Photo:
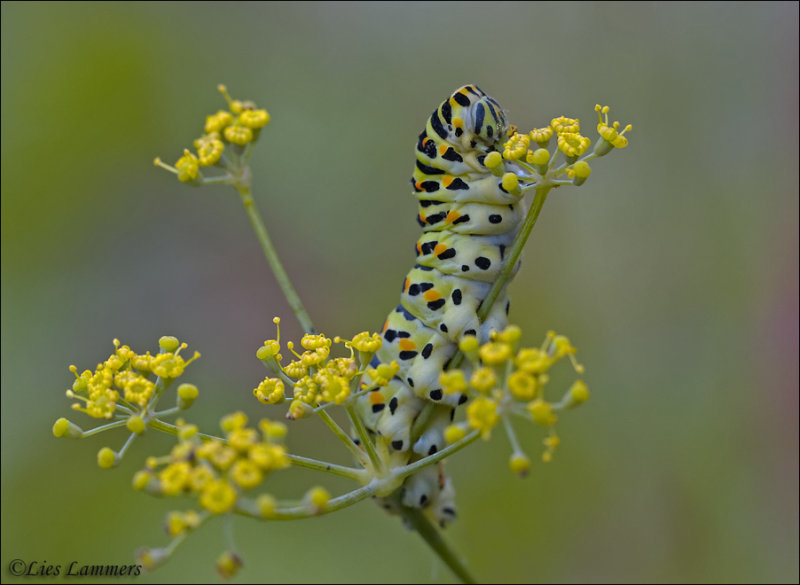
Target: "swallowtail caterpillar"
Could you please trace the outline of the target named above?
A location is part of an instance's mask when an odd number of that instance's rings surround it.
[[[475,334],[483,344],[492,330],[501,331],[507,325],[508,297],[504,289],[482,323],[476,314],[502,267],[505,254],[521,227],[526,210],[518,190],[516,194],[504,190],[501,178],[483,164],[488,154],[502,149],[508,126],[501,106],[475,85],[466,85],[449,96],[430,116],[416,144],[416,165],[411,181],[419,207],[417,220],[423,231],[416,244],[416,262],[403,281],[400,303],[388,316],[382,329],[383,343],[372,364],[398,362],[400,369],[390,383],[360,397],[359,408],[370,430],[389,439],[392,448],[411,459],[432,454],[444,446],[443,431],[450,422],[458,405],[468,400],[464,394],[444,394],[438,379],[456,352],[461,338]],[[406,480],[403,505],[428,508],[441,525],[455,518],[452,487],[439,468],[429,467]],[[411,445],[411,425],[427,402],[435,403],[433,414],[420,438]]]

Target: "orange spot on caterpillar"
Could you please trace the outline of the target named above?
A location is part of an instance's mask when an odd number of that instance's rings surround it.
[[[430,289],[424,293],[424,296],[427,301],[430,302],[438,300],[442,298],[440,293],[433,289]]]
[[[410,282],[407,276],[404,282],[404,289],[403,287],[404,292],[407,292],[409,288],[410,284]]]
[[[384,399],[380,392],[376,391],[374,391],[369,393],[370,399],[370,401],[372,405],[384,403]]]
[[[449,145],[444,144],[440,145],[438,150],[441,155],[444,155],[448,148],[448,146]]]
[[[416,349],[415,343],[411,340],[407,338],[403,338],[398,341],[398,346],[401,350],[406,351],[412,351]]]
[[[427,143],[427,142],[431,140],[429,137],[425,137],[422,142],[422,146],[424,147]]]
[[[389,321],[389,319],[387,318],[383,325],[382,332],[383,333],[388,329]]]
[[[426,223],[426,216],[425,218],[424,214],[420,213],[419,216],[419,218],[422,224]]]
[[[454,118],[453,120],[453,124],[455,128],[463,128],[463,120],[460,118]]]
[[[444,187],[448,187],[454,180],[454,177],[453,177],[449,175],[445,175],[442,179],[441,183]]]
[[[422,181],[416,181],[415,183],[415,187],[417,190],[418,191],[422,191],[423,189],[422,185]]]
[[[437,256],[446,250],[447,250],[447,246],[444,244],[438,243],[434,248],[434,255],[438,255]]]
[[[449,211],[445,219],[446,223],[452,223],[456,220],[461,216],[458,212],[454,211]]]
[[[421,243],[418,241],[416,245],[416,247],[418,255],[420,255],[422,254],[422,250]]]

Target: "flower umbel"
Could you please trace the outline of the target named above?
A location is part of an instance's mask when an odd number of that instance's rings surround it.
[[[250,154],[249,147],[258,140],[261,130],[270,120],[270,115],[265,109],[259,108],[252,102],[231,99],[224,84],[217,86],[228,104],[228,110],[219,110],[214,114],[206,116],[203,128],[205,133],[192,142],[197,154],[186,149],[173,167],[156,158],[154,164],[175,174],[180,181],[196,185],[225,182],[235,185],[248,183],[249,173],[245,171]],[[203,176],[199,168],[217,166],[225,172],[215,176]]]

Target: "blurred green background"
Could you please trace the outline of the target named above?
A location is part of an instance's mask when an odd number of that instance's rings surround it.
[[[176,502],[155,500],[128,487],[145,456],[167,451],[167,437],[147,436],[113,473],[96,468],[96,450],[123,443],[122,432],[80,442],[53,439],[50,425],[63,414],[88,428],[90,420],[69,410],[67,364],[90,368],[109,355],[114,336],[138,350],[155,349],[158,336],[172,333],[204,354],[184,378],[202,389],[190,418],[212,429],[221,413],[243,408],[253,418],[282,413],[259,406],[249,393],[264,373],[253,352],[273,332],[272,315],[282,315],[288,340],[300,332],[265,263],[235,193],[221,187],[192,189],[152,166],[154,155],[173,162],[200,132],[205,115],[224,105],[214,87],[224,81],[236,97],[254,99],[273,115],[253,158],[256,198],[296,285],[320,330],[342,336],[378,326],[396,301],[418,231],[409,184],[415,139],[430,111],[458,86],[474,81],[499,101],[522,129],[543,125],[559,114],[578,116],[593,137],[594,103],[611,104],[611,117],[634,125],[629,148],[598,161],[588,185],[551,194],[512,288],[512,316],[532,345],[551,327],[570,336],[579,348],[594,398],[559,422],[562,445],[551,465],[537,464],[524,482],[507,472],[508,444],[502,433],[450,460],[461,517],[446,534],[482,581],[637,582],[798,582],[798,4],[502,4],[2,3],[2,576],[12,558],[58,563],[128,563],[138,545],[166,545],[161,519]],[[236,518],[236,536],[245,563],[239,581],[452,582],[452,578],[415,535],[368,502],[337,514],[305,522],[264,524]],[[138,582],[214,580],[213,560],[224,547],[221,522],[193,535],[166,567]],[[325,431],[310,420],[292,427],[289,444],[296,453],[347,460]],[[271,483],[279,496],[295,497],[321,478],[294,469]],[[520,434],[536,460],[543,434],[532,428]]]

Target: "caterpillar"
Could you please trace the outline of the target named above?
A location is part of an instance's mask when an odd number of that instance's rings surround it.
[[[519,231],[525,211],[520,195],[504,190],[501,178],[484,165],[485,156],[500,149],[508,128],[502,106],[472,83],[455,90],[430,116],[416,143],[416,163],[411,183],[418,202],[418,222],[423,231],[415,245],[416,262],[403,281],[400,304],[389,314],[382,329],[383,345],[373,359],[373,365],[397,361],[400,369],[389,384],[359,397],[359,409],[371,431],[388,439],[392,449],[410,459],[434,453],[444,445],[443,432],[454,416],[456,406],[467,401],[466,395],[444,394],[438,379],[456,352],[460,339],[471,334],[486,342],[491,331],[506,327],[509,302],[504,289],[482,323],[476,315],[493,282],[497,279],[506,251]],[[406,480],[403,505],[428,508],[442,526],[455,517],[452,484],[439,470],[429,467]],[[434,402],[433,414],[420,438],[411,446],[410,428],[426,402]]]

